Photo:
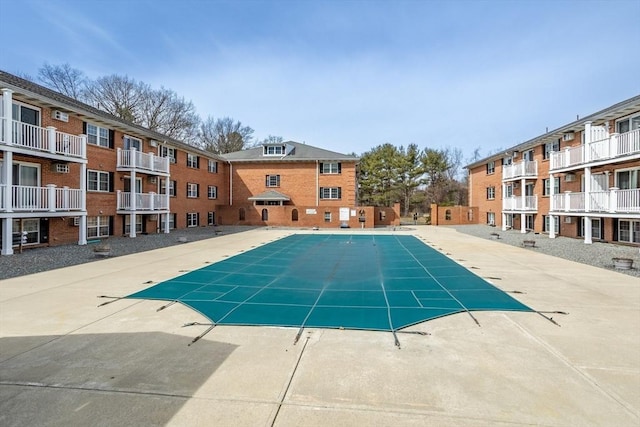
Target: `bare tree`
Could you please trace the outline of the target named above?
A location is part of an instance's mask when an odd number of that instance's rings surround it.
[[[275,144],[282,143],[284,140],[284,138],[280,136],[276,136],[270,135],[261,141],[260,140],[259,144]]]
[[[202,148],[217,154],[222,154],[241,150],[250,147],[254,130],[247,126],[242,126],[241,121],[235,121],[231,118],[227,117],[220,119],[215,119],[210,116],[200,125],[200,141]]]
[[[141,111],[143,107],[144,100],[150,90],[148,86],[142,82],[138,82],[126,76],[111,75],[99,78],[88,84],[86,94],[87,102],[93,106],[132,123],[141,124]]]
[[[147,90],[141,100],[139,115],[136,120],[137,123],[147,128],[161,133],[175,139],[190,143],[195,143],[200,119],[196,112],[192,102],[179,97],[175,92],[164,88],[158,90]]]
[[[87,79],[82,71],[71,67],[69,64],[57,65],[50,65],[45,63],[43,67],[38,70],[38,79],[43,85],[59,92],[76,100],[83,100],[85,87],[86,89]]]

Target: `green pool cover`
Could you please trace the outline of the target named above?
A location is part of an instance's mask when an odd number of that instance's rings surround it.
[[[413,236],[342,234],[296,234],[158,284],[128,296],[129,298],[177,301],[201,313],[215,324],[234,325],[264,325],[294,327],[359,329],[393,331],[424,321],[459,312],[485,310],[534,311]]]

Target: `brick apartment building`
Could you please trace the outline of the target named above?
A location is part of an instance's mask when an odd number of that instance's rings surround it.
[[[640,96],[636,96],[503,151],[468,165],[469,183],[469,205],[478,207],[480,217],[488,224],[497,226],[504,230],[511,228],[548,234],[551,239],[558,235],[583,239],[586,244],[597,240],[640,245]]]
[[[130,123],[49,89],[0,70],[0,223],[1,255],[10,255],[22,241],[24,247],[87,242],[115,235],[135,236],[185,228],[221,224],[315,226],[321,227],[364,226],[395,224],[399,222],[399,208],[357,207],[356,158],[290,141],[219,156]]]

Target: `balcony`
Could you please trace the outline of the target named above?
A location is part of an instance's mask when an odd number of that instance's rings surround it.
[[[133,170],[147,174],[168,175],[169,173],[169,158],[156,156],[152,153],[149,154],[140,152],[134,149],[132,150],[127,150],[117,149],[117,171],[129,171]]]
[[[538,208],[537,198],[536,194],[532,196],[513,196],[504,198],[502,202],[502,211],[519,212],[536,212]]]
[[[537,161],[528,161],[526,160],[521,162],[510,165],[503,166],[503,171],[502,180],[508,180],[520,178],[536,178],[538,173],[537,166]]]
[[[30,155],[61,159],[63,156],[66,161],[75,161],[86,160],[86,138],[57,131],[54,127],[49,127],[45,128],[13,120],[11,122],[11,135],[7,135],[4,131],[4,124],[8,119],[2,118],[3,125],[0,131],[0,146],[10,147],[15,151]]]
[[[613,188],[607,191],[583,192],[567,192],[560,194],[554,194],[551,200],[551,212],[586,213],[640,214],[640,189],[629,189],[621,190]]]
[[[117,211],[126,211],[130,212],[137,211],[167,211],[169,208],[169,201],[166,194],[146,193],[134,193],[117,191]]]
[[[604,138],[579,146],[567,148],[563,151],[551,153],[551,160],[550,171],[579,169],[580,168],[607,163],[613,161],[617,162],[640,158],[640,128],[623,134],[613,134],[609,135],[603,134]]]
[[[10,189],[11,194],[10,207],[5,206],[5,196],[8,186],[0,183],[0,212],[41,212],[45,214],[49,212],[55,213],[62,212],[83,211],[83,192],[79,189],[73,189],[66,187],[58,188],[54,185],[50,184],[44,187],[34,186],[27,186],[13,185]]]

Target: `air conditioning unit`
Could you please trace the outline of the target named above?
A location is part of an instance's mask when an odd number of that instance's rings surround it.
[[[52,113],[52,117],[53,119],[65,122],[68,122],[69,120],[69,114],[59,110],[53,110]]]
[[[79,226],[80,224],[80,217],[74,217],[73,220],[73,225],[75,226]]]
[[[575,179],[575,174],[566,174],[565,177],[565,182],[573,182]]]
[[[574,140],[575,136],[575,133],[573,132],[567,132],[563,134],[562,140],[565,141],[570,141]]]
[[[157,147],[158,145],[158,141],[154,140],[150,140],[149,145],[152,147]]]
[[[564,218],[564,222],[568,224],[571,224],[573,221],[573,217],[568,216]]]
[[[513,188],[515,189],[519,188],[519,186],[520,184],[516,182],[514,183],[513,184]]]
[[[152,184],[156,184],[157,182],[157,177],[153,176],[149,177],[149,182]]]
[[[69,165],[64,163],[57,163],[55,164],[54,165],[54,169],[56,173],[69,173]]]
[[[176,159],[173,157],[169,157],[170,161],[169,159],[170,163],[174,163],[174,164],[176,163]]]

